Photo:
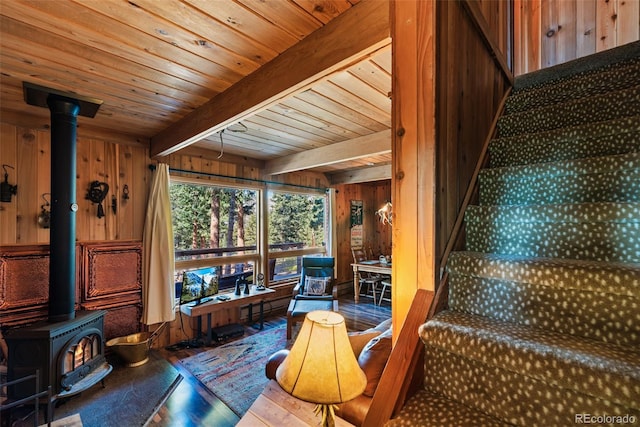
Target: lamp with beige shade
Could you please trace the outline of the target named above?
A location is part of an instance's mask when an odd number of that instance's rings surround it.
[[[358,364],[350,343],[343,316],[338,313],[329,311],[314,311],[307,314],[298,336],[289,353],[276,372],[276,380],[285,391],[297,398],[317,404],[316,414],[322,413],[321,426],[334,426],[335,405],[348,401],[362,394],[367,384],[367,378]]]

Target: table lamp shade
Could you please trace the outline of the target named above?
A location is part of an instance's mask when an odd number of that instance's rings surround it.
[[[327,311],[314,311],[307,314],[298,336],[289,354],[276,371],[276,379],[282,388],[293,396],[309,402],[321,404],[336,404],[350,400],[362,394],[366,386],[367,379],[357,362],[348,337],[344,318],[338,313]]]

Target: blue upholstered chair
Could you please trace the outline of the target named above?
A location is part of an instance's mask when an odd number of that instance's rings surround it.
[[[317,310],[338,311],[337,288],[333,286],[334,268],[335,261],[333,257],[314,257],[310,256],[302,258],[302,266],[300,280],[293,290],[293,297],[288,307],[287,316],[287,339],[291,339],[293,326],[299,321],[303,320],[307,313]]]

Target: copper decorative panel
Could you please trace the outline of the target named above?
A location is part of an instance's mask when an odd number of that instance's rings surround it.
[[[41,247],[21,247],[14,251],[1,250],[0,255],[0,310],[8,310],[31,306],[46,305],[48,301],[49,263],[48,251]]]
[[[141,241],[120,241],[118,242],[101,242],[79,243],[76,252],[77,279],[76,284],[76,310],[92,310],[109,309],[108,322],[114,322],[114,326],[106,325],[106,330],[139,332],[139,321],[141,314],[142,271],[141,248]],[[48,314],[49,280],[49,245],[13,245],[0,247],[0,322],[4,328],[28,324],[46,319]],[[112,315],[113,310],[120,314]]]
[[[83,301],[87,302],[97,299],[109,297],[122,297],[128,295],[139,295],[142,288],[142,257],[140,244],[138,242],[129,244],[95,244],[83,246],[84,286]]]

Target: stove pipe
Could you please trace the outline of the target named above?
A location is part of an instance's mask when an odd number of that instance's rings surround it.
[[[51,115],[51,207],[49,283],[49,322],[57,322],[74,319],[75,315],[75,296],[76,262],[75,250],[76,230],[76,212],[78,208],[76,201],[76,137],[77,115],[80,109],[77,101],[59,96],[50,95],[47,100]]]
[[[49,291],[49,322],[59,322],[75,319],[76,255],[75,251],[76,229],[76,212],[78,208],[76,201],[76,138],[77,116],[94,117],[102,101],[23,82],[24,97],[27,104],[50,108],[51,117],[51,192]]]

